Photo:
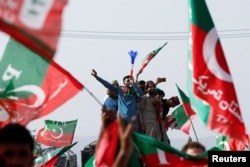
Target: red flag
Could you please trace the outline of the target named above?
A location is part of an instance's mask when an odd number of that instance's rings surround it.
[[[0,10],[0,29],[8,34],[18,41],[39,54],[48,58],[52,58],[56,50],[57,46],[58,39],[61,31],[62,16],[63,10],[67,3],[67,0],[54,0],[44,1],[22,0],[16,1],[1,1]]]
[[[119,127],[117,120],[110,124],[102,135],[98,142],[98,144],[96,150],[95,159],[96,165],[97,167],[106,166],[110,167],[113,163],[115,158],[115,154],[117,150],[118,138],[118,125]]]
[[[32,120],[41,117],[50,113],[63,104],[79,92],[84,86],[76,80],[72,75],[57,64],[54,61],[46,59],[36,54],[22,45],[12,40],[10,40],[0,61],[0,74],[1,78],[0,87],[0,93],[1,97],[0,106],[0,127],[10,122],[16,122],[24,125],[28,124]]]
[[[39,130],[36,137],[36,141],[48,146],[59,147],[67,146],[68,145],[72,144],[73,139],[77,123],[77,120],[63,122],[59,121],[49,120],[45,120],[45,127]]]
[[[243,143],[237,140],[231,138],[230,140],[229,138],[229,142],[228,140],[230,150],[235,151],[244,151],[246,147],[247,146]]]
[[[237,98],[236,93],[230,71],[226,61],[222,47],[215,27],[206,4],[204,0],[189,0],[190,22],[190,39],[188,59],[189,68],[188,73],[188,87],[189,95],[192,107],[196,112],[204,124],[209,128],[214,131],[229,137],[239,140],[248,145],[249,143],[249,138],[245,128],[244,122],[242,118],[239,104]]]

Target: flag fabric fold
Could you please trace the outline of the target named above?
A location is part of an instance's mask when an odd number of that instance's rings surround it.
[[[42,56],[44,56],[47,58],[53,58],[54,54],[56,50],[59,37],[61,31],[62,17],[63,10],[68,1],[62,0],[38,1],[26,0],[21,1],[11,1],[11,3],[7,1],[2,1],[0,7],[0,29],[24,45],[37,53]]]
[[[76,142],[72,144],[64,147],[58,148],[49,152],[46,154],[42,156],[35,159],[34,162],[34,167],[50,167],[54,166],[57,161],[60,157],[62,155],[71,148],[78,143]]]
[[[0,74],[1,78],[0,87],[0,98],[1,96],[0,105],[1,110],[0,113],[0,127],[11,122],[16,122],[26,126],[30,121],[46,115],[52,112],[70,99],[83,89],[83,85],[79,82],[68,72],[61,67],[55,62],[42,57],[36,54],[21,44],[11,39],[7,44],[4,53],[1,58],[0,63]]]
[[[145,165],[149,167],[153,166],[156,167],[181,167],[179,166],[191,167],[195,166],[198,167],[202,167],[207,166],[208,162],[207,158],[208,154],[207,150],[205,153],[204,153],[198,156],[191,156],[184,153],[172,147],[172,146],[158,140],[154,138],[144,135],[136,133],[134,133],[133,136],[133,140],[135,147],[142,157],[142,159]],[[218,150],[217,148],[213,148],[209,150]]]
[[[223,51],[219,38],[208,9],[205,0],[189,0],[190,18],[189,17],[190,29],[190,36],[188,54],[188,92],[192,108],[194,109],[203,123],[210,129],[221,134],[240,141],[248,145],[249,145],[249,138],[245,128],[244,122],[242,118],[239,104],[237,98],[233,82]]]
[[[36,137],[36,141],[48,146],[59,147],[63,147],[72,144],[77,123],[77,120],[67,121],[66,122],[51,120],[45,120],[45,127],[39,130]]]
[[[167,44],[167,42],[165,43],[160,47],[156,49],[151,52],[144,58],[141,66],[139,70],[138,74],[141,74],[144,69],[153,58],[162,50],[162,48],[166,46]]]

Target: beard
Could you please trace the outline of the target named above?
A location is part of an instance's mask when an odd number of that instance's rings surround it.
[[[149,90],[148,93],[150,96],[156,95],[156,91],[154,90]]]

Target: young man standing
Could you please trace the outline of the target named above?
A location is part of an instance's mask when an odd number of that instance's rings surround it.
[[[138,131],[139,131],[139,125],[137,113],[137,98],[140,98],[143,94],[143,93],[136,83],[134,83],[134,81],[133,77],[129,76],[130,75],[124,77],[123,80],[124,86],[120,87],[115,86],[98,76],[96,71],[93,68],[91,75],[95,77],[101,84],[112,91],[114,91],[118,96],[118,114],[127,121],[130,121],[133,116],[136,116],[135,126],[135,130]]]

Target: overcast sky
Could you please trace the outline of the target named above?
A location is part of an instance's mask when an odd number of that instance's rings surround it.
[[[56,61],[76,78],[85,86],[102,102],[106,94],[106,88],[101,85],[97,80],[90,75],[92,69],[96,70],[99,76],[109,81],[116,79],[121,83],[123,76],[128,75],[131,68],[130,57],[127,52],[131,50],[138,51],[138,55],[135,60],[134,71],[137,72],[144,57],[150,52],[168,41],[168,44],[149,64],[140,76],[140,79],[149,80],[154,80],[158,77],[166,77],[168,82],[159,84],[159,87],[165,91],[166,97],[170,97],[178,94],[175,84],[177,83],[187,94],[187,56],[188,34],[188,5],[186,0],[107,0],[103,1],[91,0],[70,0],[65,8],[63,18],[63,30],[58,45],[58,49],[56,55]],[[249,72],[250,64],[250,0],[235,1],[231,0],[206,0],[215,25],[221,38],[222,46],[233,78],[239,101],[241,110],[248,132],[250,134],[250,115],[249,98],[250,92],[249,88],[250,82]],[[98,136],[100,125],[100,112],[101,107],[87,91],[83,90],[54,112],[47,116],[31,122],[28,126],[31,130],[43,128],[45,119],[49,119],[63,121],[78,119],[78,123],[75,136]],[[198,137],[207,137],[215,134],[203,126],[196,118],[194,124],[196,132]],[[179,131],[174,130],[169,132],[170,138],[181,138],[186,140],[187,136]],[[191,132],[192,138],[195,135]]]

